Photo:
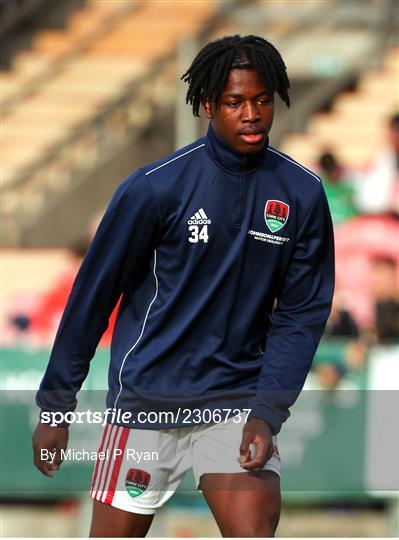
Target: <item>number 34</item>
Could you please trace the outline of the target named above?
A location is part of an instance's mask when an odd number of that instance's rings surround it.
[[[188,239],[190,243],[197,243],[200,241],[204,241],[202,242],[207,243],[209,238],[208,231],[208,225],[203,225],[201,229],[201,231],[199,225],[192,225],[188,227],[190,234],[190,235]]]

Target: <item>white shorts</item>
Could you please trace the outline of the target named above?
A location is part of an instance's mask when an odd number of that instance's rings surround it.
[[[226,422],[199,425],[181,428],[155,430],[131,429],[109,424],[104,429],[92,480],[90,495],[95,499],[123,510],[140,514],[153,514],[174,494],[188,469],[192,467],[197,488],[203,474],[212,473],[240,473],[247,472],[239,466],[238,459],[244,421],[238,423],[232,418]],[[281,476],[281,463],[277,443],[277,437],[273,437],[274,454],[266,463],[262,470],[269,470]]]

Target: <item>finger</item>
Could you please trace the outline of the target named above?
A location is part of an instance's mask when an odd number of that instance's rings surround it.
[[[41,459],[39,459],[39,463],[37,467],[45,476],[52,477],[54,473],[53,468],[53,463],[47,460]]]
[[[244,463],[241,463],[241,467],[246,470],[258,470],[262,469],[266,462],[266,460],[258,459],[256,456],[255,458]]]
[[[41,458],[41,454],[40,450],[37,446],[33,445],[34,457],[34,464],[39,471],[46,476],[52,477],[53,473],[51,467],[51,463]]]
[[[45,461],[45,465],[46,469],[52,473],[53,473],[59,470],[61,462],[62,462],[61,457],[60,451],[55,447],[50,450],[53,452],[53,456],[51,460],[49,460]]]
[[[54,470],[52,469],[53,465],[51,464],[46,463],[41,470],[41,471],[44,475],[49,477],[53,477],[54,473]]]
[[[240,465],[247,470],[251,470],[258,469],[263,467],[267,460],[267,447],[263,444],[260,443],[251,445],[254,451],[250,455],[250,459]]]
[[[245,457],[249,455],[250,458],[250,453],[249,446],[250,444],[253,440],[253,434],[250,432],[245,430],[243,431],[242,440],[240,446],[240,455]]]
[[[240,464],[250,461],[251,457],[249,449],[247,452],[240,455],[237,459]]]
[[[257,460],[252,460],[252,461],[245,463],[241,464],[241,468],[248,471],[258,471],[263,469],[264,464]]]
[[[46,461],[45,464],[46,469],[52,473],[57,472],[55,471],[59,470],[59,464],[56,464],[55,461],[49,462],[51,461]]]
[[[51,477],[53,476],[53,469],[52,471],[53,464],[50,462],[40,458],[38,455],[35,460],[35,464],[37,468],[40,472],[46,476]]]
[[[61,464],[63,460],[62,458],[61,447],[58,447],[54,449],[56,452],[53,465],[53,470],[59,470]]]

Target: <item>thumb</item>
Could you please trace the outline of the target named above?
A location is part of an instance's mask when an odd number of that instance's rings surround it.
[[[239,450],[240,452],[240,456],[237,460],[241,463],[251,460],[250,444],[252,441],[252,439],[249,433],[245,430],[244,430]]]

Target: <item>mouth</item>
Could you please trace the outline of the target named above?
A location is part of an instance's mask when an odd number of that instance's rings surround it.
[[[258,144],[264,140],[265,136],[265,135],[264,131],[260,132],[258,131],[259,132],[240,133],[239,136],[245,143],[250,144]]]

